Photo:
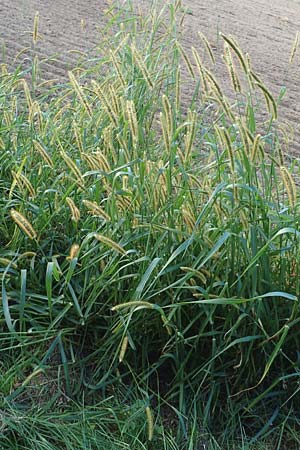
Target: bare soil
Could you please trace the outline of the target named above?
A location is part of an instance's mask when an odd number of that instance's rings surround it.
[[[291,123],[296,132],[296,140],[290,144],[290,150],[296,157],[300,149],[297,142],[299,138],[300,98],[300,48],[293,63],[289,66],[289,57],[296,33],[300,27],[300,0],[183,0],[188,12],[184,20],[184,34],[183,41],[186,48],[202,45],[196,33],[202,30],[216,49],[216,53],[222,54],[222,43],[218,32],[234,35],[243,50],[250,54],[253,66],[269,88],[277,97],[282,87],[286,86],[287,90],[280,109],[280,119]],[[72,51],[76,50],[85,53],[96,46],[100,39],[99,30],[103,29],[106,19],[102,11],[110,6],[111,0],[0,0],[0,40],[5,44],[0,52],[0,62],[12,63],[16,54],[26,47],[31,45],[31,31],[35,12],[39,10],[40,20],[40,28],[43,38],[39,45],[39,54],[46,59],[41,66],[48,79],[52,78],[60,80],[65,78],[67,70],[74,66],[79,54]],[[227,76],[219,56],[217,64],[217,69],[226,86]],[[147,13],[151,0],[133,0]],[[13,63],[16,64],[26,57],[26,51]],[[55,61],[48,60],[51,55]]]

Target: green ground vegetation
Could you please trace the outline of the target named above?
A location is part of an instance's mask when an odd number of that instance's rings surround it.
[[[0,81],[0,241],[1,304],[0,309],[0,446],[2,450],[147,449],[177,450],[299,448],[300,379],[299,314],[299,160],[287,156],[288,135],[276,117],[281,98],[275,98],[255,72],[249,60],[232,37],[219,35],[218,46],[223,47],[230,88],[226,97],[216,77],[215,53],[202,35],[193,49],[183,49],[181,42],[184,11],[179,1],[161,7],[154,4],[146,17],[137,14],[129,2],[107,10],[107,25],[92,58],[82,61],[69,74],[68,83],[52,86],[44,84],[42,66],[34,50],[39,35],[37,17],[33,34],[33,55],[30,70],[22,67],[10,72],[3,63]]]

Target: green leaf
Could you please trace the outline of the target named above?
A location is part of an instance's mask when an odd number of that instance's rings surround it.
[[[142,277],[142,278],[133,295],[133,300],[140,299],[142,298],[142,293],[145,287],[145,286],[156,267],[161,260],[161,258],[158,258],[158,257],[154,259],[150,264]]]
[[[4,281],[4,277],[3,276],[2,285],[2,299],[3,311],[6,324],[10,332],[14,334],[16,333],[15,329],[13,325],[10,313],[8,298],[7,293],[5,287]]]

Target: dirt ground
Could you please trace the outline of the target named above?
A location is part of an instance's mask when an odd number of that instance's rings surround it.
[[[200,42],[197,36],[197,31],[202,31],[221,54],[222,48],[219,32],[234,35],[244,51],[249,53],[254,67],[257,72],[276,96],[283,86],[287,86],[287,92],[282,102],[280,119],[291,122],[296,131],[296,142],[299,136],[300,100],[300,48],[292,66],[288,64],[291,48],[300,25],[300,0],[183,0],[183,5],[189,9],[185,19],[184,47],[188,48]],[[54,56],[55,62],[44,62],[43,66],[48,78],[63,79],[66,74],[66,70],[72,67],[78,55],[70,51],[75,50],[86,52],[92,47],[96,46],[99,39],[99,28],[103,27],[104,21],[103,9],[109,6],[110,0],[0,0],[0,42],[4,42],[0,56],[0,62],[12,62],[15,55],[25,47],[30,45],[31,39],[29,33],[32,29],[34,13],[39,10],[41,32],[44,40],[39,44],[39,52],[45,57]],[[134,0],[146,13],[151,0]],[[300,145],[294,142],[289,150],[300,157]],[[216,68],[222,76],[224,72],[220,57]]]

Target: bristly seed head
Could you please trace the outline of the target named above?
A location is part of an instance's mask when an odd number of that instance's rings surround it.
[[[22,214],[17,211],[13,209],[10,212],[11,216],[14,221],[24,232],[28,237],[32,240],[36,239],[37,235],[36,231],[34,229],[28,220]]]

